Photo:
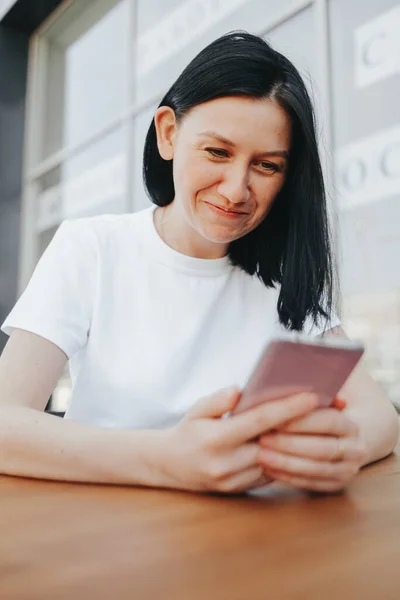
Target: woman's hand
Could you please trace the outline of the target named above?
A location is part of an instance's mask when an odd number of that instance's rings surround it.
[[[260,444],[261,448],[258,458],[259,464],[263,466],[266,475],[299,488],[315,491],[326,492],[335,492],[343,490],[356,475],[364,462],[366,451],[360,435],[358,426],[347,416],[346,411],[341,411],[342,406],[336,404],[336,408],[319,409],[304,417],[300,418],[281,428],[278,432],[260,436]]]
[[[245,412],[225,418],[219,418],[226,413],[233,410],[240,397],[240,392],[237,388],[218,392],[199,401],[178,425],[164,432],[164,442],[160,454],[162,481],[163,486],[197,491],[207,491],[236,493],[267,483],[262,468],[258,462],[260,448],[257,438],[264,432],[273,430],[310,413],[318,405],[316,396],[304,393],[280,400],[267,402]]]

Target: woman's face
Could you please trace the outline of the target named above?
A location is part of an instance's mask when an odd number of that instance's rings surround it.
[[[182,219],[182,224],[206,241],[225,246],[256,228],[265,217],[284,182],[287,170],[291,133],[291,123],[286,113],[275,101],[243,97],[225,97],[194,106],[177,125],[173,110],[165,106],[158,109],[155,119],[160,153],[167,160],[173,159],[175,198],[170,208]]]

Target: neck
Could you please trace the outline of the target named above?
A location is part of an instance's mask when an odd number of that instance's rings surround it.
[[[228,249],[227,245],[214,243],[208,240],[192,227],[179,207],[173,202],[165,207],[159,207],[155,210],[154,217],[154,222],[157,232],[163,241],[169,246],[178,252],[185,255],[203,259],[218,259],[226,256]]]

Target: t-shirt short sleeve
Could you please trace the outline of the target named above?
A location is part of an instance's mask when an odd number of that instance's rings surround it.
[[[97,262],[96,257],[94,232],[88,219],[67,220],[61,224],[39,261],[26,288],[1,326],[1,330],[8,335],[16,328],[23,329],[44,337],[58,346],[70,358],[86,344],[91,323],[96,285]]]

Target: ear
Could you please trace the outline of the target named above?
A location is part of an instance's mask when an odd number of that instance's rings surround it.
[[[173,109],[167,106],[160,106],[155,113],[154,119],[157,137],[157,142],[159,153],[164,160],[172,160],[174,156],[174,144],[177,128],[176,117]]]

